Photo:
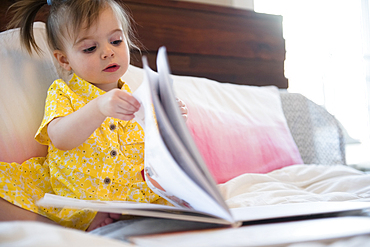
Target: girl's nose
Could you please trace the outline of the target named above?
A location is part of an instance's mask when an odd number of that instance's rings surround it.
[[[110,57],[113,57],[114,56],[114,52],[111,48],[107,47],[107,49],[106,47],[102,53],[102,59],[106,59]]]

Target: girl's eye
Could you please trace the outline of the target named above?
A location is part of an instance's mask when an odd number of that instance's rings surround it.
[[[118,45],[122,43],[122,40],[114,40],[116,41],[112,41],[111,44],[116,45]]]
[[[96,46],[92,46],[88,48],[83,50],[83,52],[88,53],[89,53],[93,52],[96,48]]]

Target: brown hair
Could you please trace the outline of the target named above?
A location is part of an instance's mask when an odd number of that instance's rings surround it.
[[[80,29],[85,27],[89,28],[97,19],[103,9],[110,7],[118,20],[121,24],[129,47],[138,49],[134,33],[131,27],[131,18],[127,11],[119,4],[113,0],[52,0],[51,3],[49,17],[48,15],[46,26],[48,42],[51,50],[63,50],[64,39],[65,35],[76,38]],[[41,8],[49,2],[46,0],[22,0],[13,4],[10,8],[14,13],[13,19],[9,23],[8,28],[20,27],[21,42],[30,54],[33,47],[37,54],[40,50],[35,41],[33,34],[33,23],[36,15]]]

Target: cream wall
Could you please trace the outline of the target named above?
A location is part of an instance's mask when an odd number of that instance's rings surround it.
[[[202,3],[218,5],[229,6],[238,8],[247,9],[253,10],[254,8],[253,0],[177,0],[180,1],[197,2]]]

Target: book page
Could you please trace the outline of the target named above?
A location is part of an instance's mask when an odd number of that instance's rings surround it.
[[[165,129],[161,132],[163,139],[174,158],[191,179],[208,193],[221,205],[228,211],[228,208],[217,187],[215,181],[211,175],[188,129],[182,116],[177,102],[172,83],[172,79],[170,76],[170,66],[169,66],[165,47],[160,47],[157,56],[157,65],[159,78],[157,87],[158,87],[160,101],[164,111],[169,121],[177,135],[180,139],[183,145],[186,150],[176,150],[175,145],[173,145],[171,136],[167,136],[168,134],[172,135],[172,133],[168,133]],[[184,152],[188,153],[185,157],[189,160],[184,160]]]
[[[285,204],[269,205],[248,207],[238,208],[232,208],[231,211],[236,221],[245,222],[268,220],[279,219],[284,219],[303,217],[305,216],[316,217],[328,215],[335,216],[354,215],[358,215],[364,210],[370,209],[370,202],[354,202],[349,201],[345,202],[315,202],[297,203]]]
[[[210,214],[197,212],[191,209],[157,204],[144,203],[125,201],[110,201],[88,200],[84,200],[65,197],[46,193],[44,197],[36,203],[39,205],[47,207],[72,208],[87,209],[97,211],[123,214],[158,218],[182,220],[188,221],[201,222],[222,225],[230,225],[230,222],[224,219],[218,218]]]
[[[234,221],[227,207],[223,205],[211,194],[193,180],[193,177],[188,175],[184,170],[189,169],[186,167],[196,167],[192,158],[184,146],[181,140],[170,123],[159,99],[157,88],[159,77],[148,67],[145,57],[143,60],[145,74],[143,83],[133,94],[141,103],[145,113],[145,170],[146,183],[151,187],[154,192],[165,198],[177,207],[193,209],[195,211],[207,213],[226,220],[233,224]],[[173,155],[175,152],[181,161],[181,165],[176,161]],[[168,144],[171,148],[172,152],[169,151]],[[168,146],[163,140],[166,139]]]

